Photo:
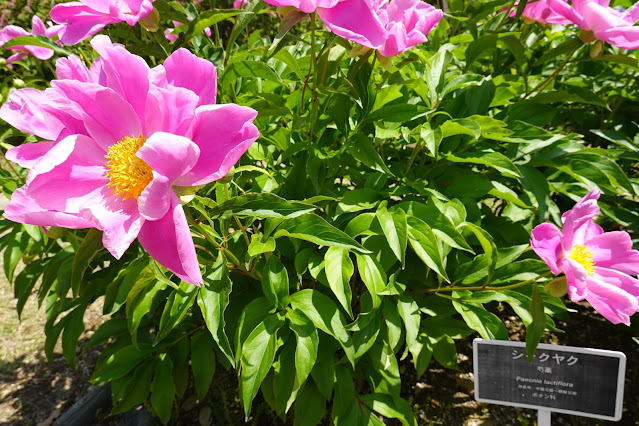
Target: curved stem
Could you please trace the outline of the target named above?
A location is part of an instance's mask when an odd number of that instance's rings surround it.
[[[415,290],[415,292],[433,293],[437,293],[445,291],[469,290],[471,291],[494,290],[492,291],[507,290],[512,289],[520,287],[534,283],[538,280],[554,274],[550,271],[546,272],[547,273],[542,274],[537,277],[514,284],[503,286],[499,286],[495,287],[491,286],[474,286],[470,287],[458,286],[452,286],[434,289],[425,289]]]
[[[552,74],[530,91],[524,95],[523,99],[525,99],[535,92],[544,90],[558,75],[563,69],[570,61],[573,56],[579,49],[579,47],[571,52],[565,60]]]

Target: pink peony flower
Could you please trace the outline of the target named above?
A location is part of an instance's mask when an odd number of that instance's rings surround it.
[[[178,36],[173,34],[173,32],[178,26],[182,25],[182,23],[178,21],[172,21],[174,28],[169,28],[164,31],[165,37],[168,41],[173,42],[178,39]],[[207,27],[207,28],[203,29],[207,37],[211,37],[211,29]]]
[[[58,4],[51,9],[50,16],[56,23],[65,24],[65,28],[60,34],[61,41],[65,44],[72,45],[84,40],[99,32],[107,25],[124,21],[133,26],[141,19],[149,15],[153,8],[152,3],[156,0],[81,0]]]
[[[375,49],[383,46],[386,41],[386,30],[375,12],[372,0],[264,0],[269,4],[280,7],[293,7],[305,13],[311,13],[316,12],[329,31],[333,32],[339,36],[358,44]]]
[[[20,129],[48,140],[9,149],[7,158],[30,169],[25,185],[15,191],[4,214],[8,219],[22,223],[73,228],[95,227],[103,231],[103,245],[119,259],[136,238],[152,257],[186,282],[200,284],[202,279],[189,226],[174,187],[192,187],[207,184],[224,176],[260,134],[252,122],[258,114],[253,109],[232,104],[215,105],[216,91],[216,69],[210,62],[199,58],[184,49],[179,49],[169,56],[163,65],[150,69],[143,59],[128,52],[122,45],[112,44],[107,36],[99,35],[91,43],[100,56],[88,70],[77,57],[62,58],[56,63],[58,76],[45,91],[26,89],[15,91],[0,111],[0,117]]]
[[[387,37],[385,43],[377,50],[383,57],[390,57],[395,56],[421,43],[428,41],[426,35],[437,26],[443,15],[442,11],[420,0],[391,0],[390,4],[387,0],[377,0],[376,12],[387,32]]]
[[[635,3],[635,5],[624,13],[608,7],[609,0],[573,0],[573,7],[570,7],[564,0],[547,0],[548,6],[555,12],[581,28],[580,38],[585,42],[590,42],[596,39],[604,41],[622,49],[639,49],[639,27],[633,26],[639,19],[639,3]]]
[[[233,4],[233,8],[237,9],[241,9],[246,4],[248,0],[234,0]]]
[[[604,232],[601,227],[594,223],[593,218],[599,211],[597,200],[600,195],[599,189],[593,188],[584,198],[562,216],[563,228],[559,230],[554,224],[544,223],[533,228],[531,244],[533,249],[548,265],[553,273],[563,272],[566,277],[568,295],[575,302],[585,299],[603,316],[614,324],[621,323],[630,324],[630,316],[639,311],[639,280],[629,276],[639,274],[639,252],[632,249],[632,243],[628,234],[622,231]]]
[[[0,30],[0,48],[9,41],[17,37],[31,35],[41,35],[52,38],[60,32],[64,28],[60,25],[50,25],[47,27],[39,17],[33,15],[32,22],[32,29],[30,33],[20,27],[12,25],[7,26]],[[48,48],[30,45],[18,46],[9,47],[10,50],[17,50],[18,52],[8,58],[6,62],[10,63],[18,61],[30,53],[40,60],[45,60],[50,59],[53,55],[53,50]]]
[[[522,14],[522,19],[527,23],[538,22],[544,24],[548,24],[567,25],[573,23],[561,15],[555,12],[550,8],[545,0],[536,1],[527,3]],[[515,6],[510,12],[509,17],[515,17],[517,10]],[[559,0],[562,1],[566,0]]]

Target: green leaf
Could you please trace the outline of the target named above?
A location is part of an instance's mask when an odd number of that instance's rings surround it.
[[[405,264],[405,255],[407,244],[407,222],[406,215],[403,210],[399,209],[391,213],[386,208],[386,202],[382,202],[375,213],[377,217],[391,249],[397,258],[401,263],[403,268]]]
[[[270,193],[261,193],[259,194],[248,194],[232,198],[216,206],[208,211],[211,218],[221,217],[226,219],[232,215],[242,218],[246,217],[262,219],[271,217],[274,218],[287,218],[291,219],[313,211],[317,208],[312,205],[306,204],[296,201],[289,201]]]
[[[289,283],[288,272],[277,256],[275,254],[271,255],[266,263],[262,272],[262,287],[264,294],[274,306],[277,306],[283,308],[287,305],[287,301],[289,294]]]
[[[397,419],[405,426],[418,426],[411,407],[408,402],[400,398],[394,398],[390,395],[378,393],[374,393],[372,394],[364,395],[360,396],[360,400],[374,411],[387,418],[393,418]]]
[[[485,310],[484,306],[467,303],[461,303],[453,300],[453,306],[462,317],[468,326],[479,333],[482,338],[487,339],[508,340],[508,333],[502,321],[495,315]]]
[[[295,407],[294,426],[315,426],[320,424],[326,409],[326,399],[317,388],[313,381],[308,381],[304,387],[300,390],[295,403]]]
[[[447,335],[442,335],[437,337],[433,337],[429,336],[433,350],[433,355],[438,363],[447,368],[454,370],[459,371],[459,367],[457,361],[457,352],[455,344],[452,338]]]
[[[146,255],[130,263],[121,271],[113,282],[108,285],[105,294],[105,299],[103,307],[103,315],[111,315],[118,311],[127,300],[127,296],[140,276],[143,274],[148,265],[149,259]],[[151,276],[151,272],[147,268],[147,273]]]
[[[497,262],[497,249],[495,244],[491,235],[482,228],[470,222],[464,222],[462,226],[472,231],[479,241],[484,251],[485,256],[488,260],[487,277],[486,284],[490,284]]]
[[[151,405],[154,411],[161,420],[163,424],[167,424],[171,418],[172,409],[175,396],[175,387],[172,377],[173,365],[170,356],[162,356],[156,364],[155,375],[150,387],[151,393]]]
[[[478,139],[481,135],[481,128],[478,123],[470,119],[465,118],[461,119],[448,120],[441,125],[442,137],[445,138],[451,136],[462,134],[468,135],[474,138],[474,139]]]
[[[381,303],[381,298],[377,295],[384,290],[388,282],[388,279],[384,270],[376,258],[369,254],[362,254],[356,253],[356,257],[358,269],[361,278],[371,295],[373,302],[373,309],[377,309]]]
[[[539,291],[537,283],[534,283],[531,306],[532,322],[526,329],[526,350],[529,361],[532,361],[534,357],[535,351],[544,333],[546,325],[546,318],[544,310],[544,304]]]
[[[345,310],[352,319],[353,317],[351,305],[352,294],[350,284],[350,280],[354,272],[354,268],[353,263],[349,255],[349,251],[345,249],[337,247],[330,247],[327,251],[324,257],[325,263],[325,272],[329,285],[335,296]]]
[[[347,150],[353,157],[364,165],[372,169],[388,174],[392,176],[392,172],[388,168],[379,154],[375,149],[371,141],[366,137],[360,134],[356,134],[347,140],[346,147]]]
[[[354,347],[350,336],[345,327],[345,321],[336,304],[330,298],[315,290],[311,289],[305,289],[291,295],[290,298],[291,306],[305,313],[317,328],[327,333],[335,338],[340,344],[344,350],[347,357],[354,367]]]
[[[24,232],[17,232],[13,237],[9,234],[10,239],[4,252],[3,258],[4,262],[3,266],[5,275],[9,282],[13,281],[13,275],[16,268],[27,248],[30,239],[28,233]]]
[[[62,333],[62,344],[63,354],[70,367],[75,370],[77,363],[76,349],[78,341],[85,328],[84,327],[83,318],[88,305],[86,304],[81,304],[74,309],[67,315],[68,319]]]
[[[449,64],[453,58],[453,54],[444,47],[441,47],[438,52],[429,59],[426,68],[425,79],[428,85],[430,101],[431,105],[436,104],[438,100],[443,97],[442,91],[445,81],[445,75]]]
[[[476,151],[478,152],[462,153],[455,155],[451,154],[446,157],[447,160],[453,162],[478,164],[493,168],[495,169],[505,176],[513,178],[522,178],[521,174],[517,167],[511,162],[509,158],[502,154],[497,152],[487,151]]]
[[[197,395],[200,400],[204,399],[210,387],[215,372],[216,362],[214,347],[214,341],[209,332],[202,330],[193,335],[190,342],[191,350],[191,366],[193,373]]]
[[[41,47],[48,48],[60,54],[67,56],[73,54],[67,50],[62,48],[56,43],[48,37],[41,35],[27,35],[23,36],[16,37],[4,43],[2,47],[5,49],[16,46],[28,45]]]
[[[258,0],[251,0],[243,5],[243,11],[248,13],[240,14],[238,17],[232,30],[227,43],[231,46],[234,44],[238,36],[243,33],[246,27],[255,17],[258,12],[266,6],[266,3]]]
[[[420,328],[421,314],[419,310],[419,307],[412,297],[403,292],[399,297],[397,304],[397,308],[402,319],[406,330],[406,345],[408,348],[412,347],[418,336]]]
[[[297,340],[297,345],[295,353],[295,368],[298,388],[305,383],[315,364],[317,357],[319,338],[315,325],[312,322],[302,311],[293,309],[287,311],[286,316],[289,321],[289,328],[295,333]]]
[[[254,257],[260,254],[273,252],[276,247],[276,243],[274,238],[270,237],[264,242],[261,241],[261,236],[256,234],[252,234],[250,244],[248,248],[248,254],[250,257]]]
[[[197,302],[201,310],[208,329],[221,351],[232,365],[235,366],[235,359],[231,350],[229,340],[224,329],[225,326],[224,313],[229,303],[229,298],[232,288],[232,283],[229,277],[229,273],[224,256],[220,254],[212,270],[204,276],[204,281],[201,287],[197,298]]]
[[[137,330],[143,317],[150,312],[152,302],[156,294],[166,288],[166,284],[156,280],[154,275],[149,266],[145,271],[138,279],[132,289],[127,295],[126,308],[126,313],[130,332],[132,336],[134,343],[137,342]]]
[[[149,344],[141,344],[137,346],[131,345],[126,346],[109,355],[105,361],[97,366],[91,380],[100,384],[115,380],[126,375],[141,362],[153,351],[153,347]]]
[[[446,272],[439,246],[435,235],[428,225],[421,221],[414,220],[414,217],[408,217],[408,230],[409,242],[411,246],[420,259],[430,268],[448,282],[451,282]]]
[[[102,231],[92,227],[88,232],[76,252],[73,262],[71,278],[71,285],[73,294],[77,296],[79,294],[81,281],[86,271],[89,267],[91,261],[100,250],[104,248],[102,242]]]
[[[296,9],[288,11],[282,18],[278,30],[273,40],[269,49],[270,52],[275,52],[282,40],[293,26],[309,15]]]
[[[413,357],[414,365],[419,379],[427,370],[432,357],[433,351],[429,337],[422,332],[415,341],[409,348],[409,350]]]
[[[200,13],[197,18],[185,25],[181,25],[175,28],[173,32],[174,35],[185,33],[184,42],[189,41],[191,38],[200,34],[207,28],[220,22],[243,13],[243,11],[239,10],[232,11],[226,10],[211,10]]]
[[[331,225],[322,218],[313,214],[305,214],[305,215],[284,221],[278,228],[273,237],[278,238],[284,236],[305,240],[321,246],[335,247],[339,247],[356,251],[362,253],[370,252],[367,250],[345,233]]]
[[[250,334],[269,314],[275,310],[271,302],[265,297],[258,297],[250,302],[243,310],[238,322],[235,340],[236,353],[235,358],[235,364],[239,365],[241,354],[241,349],[243,344]]]
[[[276,72],[269,66],[263,62],[245,59],[240,62],[233,62],[227,66],[220,80],[220,86],[224,87],[240,78],[260,78],[264,80],[271,81],[278,83],[282,83],[282,81]]]
[[[430,112],[428,108],[418,105],[403,103],[400,104],[386,105],[370,113],[365,119],[365,121],[375,122],[378,121],[401,123],[407,122],[424,116]]]
[[[378,309],[372,315],[373,317],[369,320],[365,326],[359,328],[353,335],[353,342],[355,350],[355,358],[358,359],[368,352],[369,349],[374,345],[381,330],[381,317],[382,311]]]
[[[283,325],[283,321],[276,315],[274,314],[268,317],[253,330],[242,346],[241,354],[241,370],[240,374],[242,402],[244,408],[245,418],[248,419],[250,413],[252,401],[257,394],[260,385],[269,371],[274,360],[276,350],[279,346],[277,336],[277,330]]]
[[[172,329],[181,323],[194,303],[198,293],[198,286],[193,285],[182,281],[178,290],[172,292],[165,306],[160,319],[159,331],[155,343],[156,344],[168,335]]]
[[[122,389],[121,395],[122,401],[114,401],[115,405],[110,414],[114,415],[129,411],[134,407],[138,405],[143,404],[149,394],[153,375],[156,366],[156,362],[149,362],[143,364],[136,368],[132,375],[123,377],[118,380],[123,380],[128,379]],[[115,392],[114,397],[115,400]]]

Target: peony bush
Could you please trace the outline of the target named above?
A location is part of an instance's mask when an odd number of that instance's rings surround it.
[[[458,370],[456,341],[475,335],[488,339],[509,339],[508,331],[497,311],[510,308],[525,325],[529,358],[546,331],[559,332],[555,320],[571,321],[565,301],[586,301],[607,320],[624,327],[639,309],[639,253],[632,248],[639,230],[637,198],[637,98],[636,7],[626,2],[544,0],[536,2],[446,2],[444,10],[420,0],[278,0],[218,3],[208,2],[82,0],[56,4],[47,16],[34,16],[31,33],[12,22],[0,34],[12,67],[2,65],[2,191],[9,201],[0,224],[5,274],[14,286],[19,316],[28,297],[37,298],[47,318],[45,352],[50,358],[58,341],[69,364],[75,368],[78,351],[98,345],[103,349],[92,378],[95,385],[111,383],[114,415],[143,404],[165,424],[177,417],[183,399],[216,395],[227,424],[237,421],[227,409],[239,398],[245,419],[267,409],[271,420],[296,424],[381,424],[389,418],[410,426],[418,422],[402,388],[405,367],[422,376],[431,362]],[[105,322],[81,345],[86,308],[95,304],[102,307]],[[231,396],[214,383],[222,368],[237,375],[237,388]]]

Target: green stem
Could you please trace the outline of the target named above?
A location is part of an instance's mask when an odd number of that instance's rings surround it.
[[[545,89],[558,75],[563,69],[570,61],[573,56],[579,49],[579,47],[571,52],[563,63],[548,77],[529,92],[524,95],[523,99],[525,99],[535,92],[541,91]]]
[[[466,290],[475,291],[492,290],[496,291],[513,289],[534,283],[538,280],[553,274],[551,271],[549,271],[543,274],[542,274],[537,277],[511,285],[501,286],[494,287],[485,285],[483,286],[474,286],[470,287],[458,286],[451,286],[442,288],[432,289],[427,289],[415,290],[415,292],[432,293],[438,293],[444,291],[449,291]]]

